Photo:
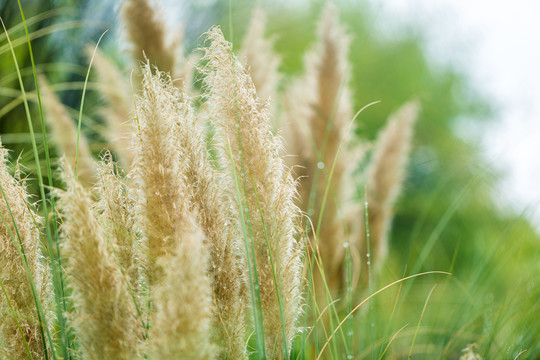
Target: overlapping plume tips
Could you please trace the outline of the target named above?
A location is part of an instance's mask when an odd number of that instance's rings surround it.
[[[28,202],[28,195],[24,187],[9,174],[6,163],[7,151],[0,143],[0,284],[0,338],[1,342],[0,351],[0,357],[10,360],[29,358],[39,359],[44,358],[46,349],[44,343],[45,323],[44,314],[38,310],[37,304],[41,301],[46,304],[48,295],[47,277],[46,270],[39,260],[39,254],[40,234],[37,226],[40,220]]]
[[[367,202],[371,248],[374,253],[373,257],[379,266],[387,255],[388,235],[393,213],[392,207],[399,194],[405,175],[405,168],[409,155],[414,124],[420,107],[418,102],[414,101],[406,104],[390,117],[386,126],[378,135],[371,163],[368,168],[367,191]],[[365,248],[365,240],[361,248]]]
[[[306,72],[302,80],[294,84],[290,91],[290,98],[286,106],[290,130],[287,144],[290,155],[298,155],[290,157],[290,163],[300,165],[296,169],[300,178],[300,191],[302,203],[302,209],[310,215],[316,232],[316,239],[323,264],[325,277],[330,287],[337,288],[342,277],[341,268],[345,254],[343,245],[347,240],[347,234],[343,219],[344,206],[346,202],[346,181],[354,169],[351,165],[358,159],[352,159],[350,153],[343,152],[338,155],[338,150],[347,130],[347,126],[352,116],[350,96],[348,88],[348,51],[349,41],[343,28],[339,25],[337,9],[329,2],[322,12],[319,28],[318,41],[314,50],[306,58]],[[318,278],[319,271],[315,270],[315,282]],[[328,189],[328,196],[324,196]]]
[[[208,103],[213,114],[218,130],[217,140],[223,166],[228,174],[230,187],[234,189],[235,177],[240,183],[235,200],[235,204],[248,246],[252,246],[255,257],[249,260],[248,264],[256,263],[260,296],[264,327],[267,356],[271,358],[286,358],[296,331],[295,323],[299,313],[300,293],[300,248],[295,240],[297,222],[299,218],[299,210],[294,204],[295,184],[279,155],[281,143],[271,132],[267,109],[261,106],[252,81],[244,68],[232,53],[230,44],[226,41],[218,28],[212,28],[209,33],[210,44],[204,56],[208,63],[204,70],[206,74],[205,80],[210,92]]]
[[[85,186],[89,186],[95,183],[95,166],[89,146],[83,134],[77,137],[78,130],[76,124],[68,113],[66,108],[54,93],[44,77],[39,78],[40,83],[41,97],[44,109],[46,121],[52,131],[52,137],[59,149],[60,155],[64,155],[70,165],[73,169],[77,169],[77,176]]]
[[[213,358],[210,331],[212,309],[211,284],[208,276],[207,249],[204,243],[205,238],[198,226],[196,213],[191,201],[187,178],[190,159],[186,158],[179,142],[176,118],[183,115],[184,103],[179,92],[171,86],[170,78],[162,73],[153,74],[147,64],[143,69],[142,95],[137,102],[137,112],[140,128],[136,141],[136,157],[135,178],[140,198],[137,209],[142,235],[146,244],[146,254],[149,259],[146,271],[155,309],[150,337],[150,352],[163,359]]]
[[[68,164],[64,164],[64,180],[67,185],[67,190],[60,194],[59,206],[63,215],[61,230],[63,241],[63,254],[67,259],[67,271],[73,290],[75,312],[74,323],[80,343],[86,358],[91,359],[132,359],[137,355],[142,334],[142,327],[137,316],[134,300],[130,295],[126,282],[98,220],[89,194],[74,177]]]
[[[279,79],[278,68],[281,60],[273,50],[273,41],[265,37],[267,19],[266,14],[260,6],[255,6],[242,44],[242,48],[238,56],[239,59],[246,62],[246,66],[256,89],[257,95],[260,99],[269,99],[276,100],[276,92]]]

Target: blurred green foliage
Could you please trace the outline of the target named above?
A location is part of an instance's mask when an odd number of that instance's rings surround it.
[[[495,203],[494,190],[498,175],[479,155],[479,148],[459,138],[454,130],[457,121],[466,117],[469,121],[488,122],[492,112],[490,104],[471,89],[464,74],[455,69],[435,64],[426,55],[420,33],[404,32],[400,38],[388,40],[374,32],[374,22],[379,20],[359,2],[343,2],[340,6],[342,19],[351,37],[350,63],[354,106],[358,109],[375,100],[382,101],[363,112],[357,122],[357,136],[372,141],[390,114],[406,101],[417,97],[423,106],[417,129],[407,178],[393,224],[390,257],[379,280],[379,287],[405,275],[432,270],[450,271],[454,276],[442,281],[418,279],[405,285],[400,296],[398,315],[390,321],[390,314],[397,295],[397,287],[376,301],[376,338],[381,338],[409,323],[403,337],[407,345],[428,293],[435,281],[439,283],[430,302],[434,309],[429,308],[422,322],[431,326],[422,334],[424,346],[440,346],[437,354],[443,358],[457,358],[457,351],[472,341],[479,342],[479,352],[493,358],[514,358],[521,349],[527,349],[527,357],[534,358],[540,355],[540,309],[537,300],[540,296],[540,241],[537,233],[525,217]],[[72,82],[81,80],[88,62],[83,52],[84,45],[96,40],[105,28],[114,27],[115,7],[112,2],[98,1],[101,6],[108,6],[105,18],[72,25],[71,29],[36,39],[32,42],[37,64],[55,81]],[[262,4],[269,14],[268,34],[276,37],[275,49],[282,57],[281,70],[292,77],[301,74],[304,54],[314,42],[317,22],[323,2],[314,1],[301,6],[268,1]],[[24,164],[31,168],[29,142],[12,136],[13,142],[4,140],[7,134],[28,133],[22,105],[11,107],[19,89],[12,60],[4,34],[0,38],[0,135],[15,156],[22,152]],[[231,0],[202,5],[197,2],[185,3],[184,10],[198,19],[198,24],[186,24],[187,35],[216,23],[222,26],[224,34],[239,47],[253,7],[252,1]],[[55,9],[63,8],[33,23],[29,31],[33,32],[70,20],[87,18],[85,12],[92,6],[92,1],[22,1],[28,18]],[[21,22],[16,1],[0,2],[0,13],[8,28],[13,29]],[[24,70],[26,90],[34,89],[26,45],[17,46],[17,59]],[[358,331],[357,353],[370,348],[369,321],[362,321]],[[98,94],[90,92],[85,113],[94,118],[101,101]],[[122,59],[113,35],[105,37],[103,48],[113,57]],[[80,99],[80,91],[70,91],[63,94],[62,101],[77,109]],[[24,30],[10,31],[13,40],[24,37]],[[203,38],[187,38],[191,47],[199,45]],[[66,64],[58,67],[43,64]]]

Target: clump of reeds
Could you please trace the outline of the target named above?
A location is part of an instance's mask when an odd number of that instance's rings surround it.
[[[290,159],[300,179],[301,208],[310,216],[313,228],[307,227],[318,249],[325,279],[321,279],[321,271],[315,269],[314,273],[316,290],[322,299],[326,298],[325,282],[332,290],[340,287],[342,283],[345,254],[344,244],[348,242],[349,236],[344,220],[344,207],[349,199],[346,198],[351,174],[357,159],[351,158],[351,152],[345,151],[338,153],[347,132],[349,123],[352,119],[352,108],[348,83],[349,72],[348,59],[348,51],[349,41],[344,29],[339,25],[337,8],[329,2],[322,12],[319,24],[317,43],[314,50],[307,55],[305,75],[292,86],[287,106],[288,122],[290,129],[288,136],[288,151],[294,155]]]
[[[288,125],[287,150],[292,155],[289,159],[300,179],[300,201],[302,210],[308,214],[310,221],[305,224],[305,228],[312,236],[316,257],[313,274],[315,291],[320,305],[328,303],[329,299],[343,291],[347,282],[355,287],[362,280],[362,288],[369,282],[368,265],[375,259],[377,265],[374,269],[380,268],[386,253],[388,230],[392,217],[392,206],[398,194],[404,175],[404,168],[408,155],[417,105],[406,106],[396,117],[401,120],[390,119],[388,127],[380,136],[367,172],[366,188],[370,238],[366,239],[365,208],[355,199],[358,186],[354,181],[353,173],[364,154],[366,140],[354,139],[351,126],[353,120],[351,98],[348,81],[350,71],[348,57],[349,39],[339,22],[337,8],[329,2],[323,10],[319,24],[319,36],[315,49],[306,56],[306,68],[304,76],[292,83],[288,90],[288,95],[285,106]],[[353,270],[352,274],[346,274],[347,251]],[[371,249],[367,244],[367,240],[372,243]],[[368,249],[377,255],[370,254]]]
[[[120,90],[108,91],[108,110],[103,112],[115,134],[108,140],[123,139],[116,149],[120,166],[108,151],[96,168],[83,136],[77,145],[77,129],[63,106],[45,84],[43,90],[43,101],[53,133],[68,133],[58,144],[66,155],[61,174],[68,189],[56,192],[59,198],[61,251],[73,303],[58,311],[71,318],[76,337],[73,344],[63,344],[91,359],[130,359],[140,357],[159,359],[248,359],[250,335],[253,331],[260,358],[288,359],[298,328],[303,296],[302,259],[305,233],[310,234],[320,269],[309,268],[314,273],[317,293],[327,305],[342,286],[346,248],[348,244],[362,255],[362,273],[369,240],[380,263],[384,257],[393,205],[402,181],[417,105],[408,105],[393,118],[377,140],[366,183],[370,239],[362,225],[364,213],[359,205],[350,207],[356,185],[349,181],[358,156],[347,136],[353,116],[348,83],[348,37],[338,21],[337,10],[328,4],[320,21],[318,45],[306,58],[306,74],[290,91],[286,106],[290,125],[289,153],[301,176],[297,182],[284,161],[282,139],[273,133],[269,99],[275,97],[279,59],[272,53],[272,42],[264,38],[264,13],[256,9],[241,54],[247,61],[247,67],[232,53],[232,46],[217,27],[210,30],[200,72],[205,81],[199,101],[204,104],[196,111],[189,87],[189,65],[180,84],[174,80],[185,61],[177,43],[166,41],[166,29],[148,0],[126,0],[121,7],[136,59],[143,60],[133,108],[118,68],[99,52],[94,60],[101,79],[118,84]],[[6,152],[2,148],[0,178],[3,196],[0,265],[3,294],[0,305],[5,320],[0,325],[0,341],[6,356],[44,358],[43,352],[55,350],[56,343],[44,336],[57,324],[46,324],[39,304],[48,302],[46,271],[39,260],[39,219],[33,212],[23,188],[7,171],[5,164]],[[207,141],[207,120],[216,134]],[[301,209],[311,218],[303,228]],[[91,191],[81,185],[96,184]]]

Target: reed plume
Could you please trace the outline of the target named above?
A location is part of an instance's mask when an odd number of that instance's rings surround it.
[[[213,358],[215,352],[211,343],[210,328],[212,317],[212,289],[208,272],[208,258],[204,234],[197,225],[197,213],[190,198],[192,193],[188,177],[194,169],[191,161],[203,153],[188,154],[193,148],[186,149],[188,137],[196,134],[182,134],[189,129],[181,128],[179,116],[189,116],[189,105],[184,102],[178,90],[172,87],[170,77],[158,71],[153,76],[148,63],[143,69],[143,93],[137,103],[140,126],[137,147],[137,159],[136,176],[142,201],[138,206],[142,225],[142,232],[146,239],[150,261],[148,275],[152,298],[155,309],[152,320],[150,353],[160,359],[176,359]]]
[[[222,344],[220,358],[239,359],[246,359],[246,316],[245,295],[241,288],[245,281],[245,265],[241,260],[241,236],[237,226],[237,220],[227,203],[226,197],[229,190],[225,187],[222,173],[216,170],[210,160],[210,156],[204,141],[205,136],[203,126],[200,122],[202,118],[197,118],[189,105],[189,99],[178,93],[177,97],[182,100],[178,102],[178,112],[176,119],[178,144],[180,148],[181,156],[187,160],[185,175],[190,188],[192,202],[195,211],[199,212],[199,222],[208,242],[210,253],[210,274],[213,286],[214,326],[217,331],[217,342]],[[178,91],[169,86],[168,91]]]
[[[126,81],[120,69],[101,51],[98,48],[94,57],[93,66],[98,78],[98,85],[103,96],[106,102],[106,107],[100,111],[105,121],[107,131],[103,133],[110,145],[112,150],[117,154],[119,162],[125,171],[129,171],[133,160],[133,149],[132,145],[135,132],[135,124],[131,118],[133,103],[132,97],[127,94],[131,94],[131,89],[129,85]],[[86,47],[87,56],[91,57],[94,52],[94,47]]]
[[[42,104],[45,111],[45,119],[52,132],[52,138],[58,147],[60,155],[64,155],[72,168],[77,170],[77,176],[81,183],[88,187],[94,184],[96,179],[95,174],[96,171],[90,148],[84,135],[79,133],[78,150],[77,154],[77,136],[78,130],[76,124],[68,113],[66,108],[54,93],[44,76],[39,77]]]
[[[352,156],[353,152],[341,152],[338,157],[338,150],[347,130],[347,126],[352,116],[352,109],[348,84],[348,54],[349,40],[339,22],[337,8],[328,2],[322,12],[318,27],[318,40],[314,50],[306,56],[306,68],[304,77],[291,86],[286,104],[289,131],[287,140],[288,152],[296,156],[289,157],[291,165],[299,165],[295,169],[300,180],[299,189],[302,209],[310,216],[316,234],[311,234],[320,254],[323,266],[325,280],[329,287],[334,289],[338,288],[342,280],[345,254],[344,246],[349,236],[343,217],[344,211],[343,207],[349,199],[347,194],[348,188],[347,180],[351,175],[356,158]],[[316,290],[322,300],[326,297],[320,271],[314,270],[314,278]],[[334,165],[331,179],[329,173]],[[328,197],[324,197],[328,187]]]
[[[130,292],[135,293],[138,287],[140,252],[135,226],[134,210],[136,201],[133,192],[127,185],[121,174],[117,164],[112,161],[112,156],[108,151],[104,156],[98,167],[98,180],[95,188],[99,198],[97,205],[97,209],[99,214],[99,220],[103,227],[104,232],[113,246],[115,258],[128,282]]]
[[[1,218],[0,227],[0,331],[0,357],[7,360],[24,359],[30,355],[36,359],[45,358],[45,348],[44,339],[41,334],[45,331],[45,323],[44,314],[38,313],[37,301],[46,306],[50,293],[46,267],[41,263],[39,246],[40,242],[40,234],[37,226],[40,220],[29,203],[29,196],[26,191],[24,185],[11,176],[7,167],[7,150],[0,144],[0,214]],[[31,288],[33,283],[35,291]]]
[[[257,92],[257,96],[262,99],[269,99],[276,100],[276,94],[279,77],[278,68],[280,64],[280,59],[273,49],[273,40],[266,38],[265,33],[267,21],[267,16],[263,9],[258,4],[253,10],[238,58],[245,62],[245,67],[247,68]]]
[[[84,356],[88,359],[132,359],[137,356],[143,329],[137,316],[134,302],[127,289],[126,280],[115,260],[102,228],[98,220],[89,194],[75,178],[69,165],[65,162],[63,176],[68,189],[60,194],[59,206],[63,214],[61,232],[63,243],[63,254],[67,259],[67,266],[66,270],[73,288],[73,299],[75,311],[73,321]]]
[[[184,220],[183,226],[177,228],[176,240],[176,248],[159,258],[158,263],[164,270],[164,277],[152,288],[152,298],[155,309],[152,320],[152,328],[150,332],[150,356],[154,359],[172,360],[181,359],[189,360],[194,359],[206,359],[210,360],[215,358],[216,350],[211,342],[210,330],[212,315],[212,303],[210,279],[206,275],[208,265],[204,240],[204,235],[195,223],[195,218]]]
[[[419,102],[412,101],[404,105],[390,117],[386,126],[379,134],[377,138],[371,162],[367,171],[367,204],[370,239],[370,246],[373,253],[370,257],[375,260],[378,268],[387,255],[388,247],[388,234],[393,214],[393,205],[399,194],[405,175],[405,166],[409,155],[414,124],[419,110]],[[362,254],[366,254],[366,240],[361,244]]]
[[[148,64],[142,68],[143,77],[142,88],[142,94],[137,100],[137,116],[139,123],[139,132],[135,140],[136,155],[134,173],[134,178],[138,191],[139,200],[136,209],[142,233],[145,239],[146,255],[148,259],[147,270],[148,278],[151,286],[162,275],[160,267],[155,264],[158,258],[176,249],[177,243],[175,237],[182,225],[184,214],[188,212],[186,180],[182,170],[186,165],[186,159],[181,158],[175,135],[176,104],[177,100],[173,94],[163,90],[162,78],[152,76],[150,65]]]
[[[246,70],[232,53],[231,45],[225,41],[219,28],[212,28],[209,33],[210,44],[204,58],[208,63],[205,69],[206,75],[205,81],[210,93],[208,103],[214,114],[214,119],[219,130],[217,136],[223,167],[228,173],[231,189],[234,188],[234,178],[237,173],[243,182],[239,201],[235,205],[240,217],[245,216],[250,220],[244,224],[250,231],[248,235],[253,244],[259,284],[267,355],[271,358],[285,358],[296,333],[296,320],[300,311],[300,273],[299,244],[294,240],[297,230],[295,226],[299,216],[299,209],[294,205],[295,183],[279,155],[281,144],[280,139],[272,134],[269,121],[268,110],[262,105],[257,97],[254,85]]]
[[[126,34],[133,47],[132,52],[134,59],[145,63],[147,58],[152,65],[156,66],[160,70],[172,74],[176,63],[176,49],[178,44],[175,42],[169,42],[167,38],[167,30],[164,25],[162,10],[152,5],[149,0],[123,0],[121,10],[123,22],[126,28]]]

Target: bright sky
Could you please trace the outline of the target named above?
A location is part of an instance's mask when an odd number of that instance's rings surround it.
[[[495,196],[505,204],[512,204],[518,211],[523,210],[540,226],[540,0],[495,1],[491,0],[368,0],[377,14],[377,28],[391,36],[393,31],[403,24],[426,29],[428,50],[437,62],[458,64],[470,76],[473,86],[495,103],[496,118],[491,127],[485,130],[481,137],[486,158],[506,173]]]

